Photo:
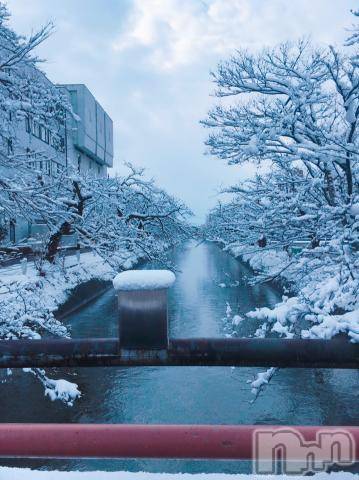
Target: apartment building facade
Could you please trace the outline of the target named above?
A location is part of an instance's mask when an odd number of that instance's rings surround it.
[[[58,86],[69,99],[75,116],[67,114],[64,121],[58,120],[55,135],[53,125],[51,129],[28,116],[24,120],[23,124],[20,123],[17,129],[17,146],[31,157],[30,165],[48,174],[54,174],[62,170],[66,167],[72,167],[82,173],[100,177],[106,177],[108,168],[113,167],[113,121],[84,84],[72,84]]]
[[[29,167],[49,175],[55,175],[67,168],[72,168],[82,174],[105,178],[108,174],[108,168],[113,167],[113,123],[110,117],[85,85],[81,84],[57,85],[68,98],[74,114],[66,113],[62,118],[58,118],[51,125],[47,125],[30,116],[26,116],[23,121],[16,122],[16,142],[7,143],[7,154],[17,154],[24,155],[27,160]],[[14,218],[9,223],[6,236],[1,243],[18,244],[30,237],[35,237],[45,233],[46,228],[39,220],[33,219]],[[44,75],[37,71],[36,75],[41,74],[44,82],[50,82]]]

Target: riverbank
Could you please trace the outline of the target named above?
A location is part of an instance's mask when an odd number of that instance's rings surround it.
[[[79,259],[75,256],[65,257],[60,261],[53,264],[46,263],[42,266],[43,274],[39,275],[38,268],[34,262],[28,262],[25,270],[19,265],[1,269],[0,298],[0,304],[1,308],[0,315],[2,322],[0,333],[1,338],[8,339],[24,337],[29,338],[39,338],[44,335],[50,335],[67,336],[66,330],[58,320],[77,305],[66,305],[67,301],[80,286],[88,282],[96,280],[105,286],[109,285],[114,275],[113,268],[95,253],[88,252],[81,255]],[[126,254],[119,268],[126,269],[132,268],[139,260],[132,255]]]
[[[29,338],[36,339],[45,336],[51,336],[70,337],[70,332],[61,320],[67,315],[96,298],[108,288],[114,275],[113,268],[106,263],[101,257],[92,252],[86,252],[77,257],[76,255],[65,257],[54,264],[45,263],[40,267],[43,274],[39,275],[39,266],[34,262],[28,262],[25,269],[21,264],[1,269],[0,296],[0,338],[6,339]],[[42,369],[26,369],[26,372],[35,376],[43,386],[45,394],[52,400],[59,400],[70,406],[81,394],[77,384],[62,379],[56,380],[49,378]],[[140,259],[128,252],[123,252],[119,268],[128,269],[133,267]],[[94,283],[97,287],[95,291],[89,292]],[[5,375],[12,375],[12,370],[8,370]],[[0,377],[5,377],[3,372]],[[76,291],[78,295],[74,297]],[[85,286],[89,285],[90,289]]]
[[[287,252],[283,251],[279,251],[272,249],[258,248],[256,249],[252,247],[239,245],[234,243],[224,246],[224,250],[232,254],[235,258],[239,258],[250,266],[254,272],[275,276],[280,271],[289,263],[289,256]],[[283,271],[282,280],[286,279],[284,272]]]
[[[352,342],[359,342],[359,296],[357,290],[358,279],[355,272],[344,282],[342,278],[342,273],[332,265],[324,264],[318,257],[316,268],[312,271],[301,273],[306,261],[305,257],[289,256],[287,252],[268,248],[263,249],[240,245],[235,242],[227,245],[223,242],[223,249],[246,262],[258,276],[258,281],[276,280],[282,283],[291,294],[283,296],[282,300],[271,309],[264,307],[246,313],[249,317],[263,322],[257,336],[265,336],[270,332],[292,339],[295,330],[300,332],[301,338],[314,338],[329,339],[340,333],[346,333]],[[314,259],[317,254],[313,251]]]

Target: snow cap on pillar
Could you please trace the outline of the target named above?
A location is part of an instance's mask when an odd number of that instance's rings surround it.
[[[128,270],[117,274],[113,281],[113,285],[116,291],[127,291],[150,290],[158,290],[170,288],[174,283],[176,279],[174,273],[168,270]]]

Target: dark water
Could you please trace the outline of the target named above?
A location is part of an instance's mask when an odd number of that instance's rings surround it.
[[[30,376],[16,372],[1,385],[0,422],[53,422],[126,423],[279,424],[358,425],[358,371],[336,370],[283,369],[276,374],[263,394],[252,404],[253,396],[247,383],[260,369],[256,368],[186,367],[150,368],[106,368],[66,370],[54,369],[53,378],[64,378],[79,383],[83,397],[71,408],[45,398],[42,387]],[[280,292],[271,286],[248,286],[246,280],[251,274],[248,268],[212,244],[202,244],[196,247],[193,243],[174,251],[173,258],[181,271],[169,295],[170,332],[172,337],[209,336],[223,336],[232,332],[231,321],[226,314],[227,302],[232,310],[232,314],[245,313],[255,307],[273,305],[280,300]],[[39,460],[35,461],[17,461],[16,465],[38,467],[36,468],[122,470],[168,472],[249,472],[251,467],[248,462],[218,462],[163,460],[126,460],[122,461],[98,460]],[[115,336],[117,332],[116,298],[112,289],[90,305],[68,318],[73,337],[88,336]],[[237,331],[238,336],[252,335],[258,326],[252,320],[243,320]],[[228,287],[220,288],[220,283],[225,283]],[[8,461],[6,465],[15,465],[14,461]]]

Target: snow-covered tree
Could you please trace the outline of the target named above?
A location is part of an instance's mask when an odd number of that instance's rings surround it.
[[[60,89],[53,85],[38,68],[39,59],[34,54],[34,49],[49,37],[53,27],[49,23],[28,38],[20,37],[8,26],[9,14],[4,4],[0,2],[0,165],[0,215],[4,228],[11,219],[22,217],[29,220],[37,215],[45,216],[48,192],[52,189],[49,181],[44,182],[42,168],[38,169],[38,165],[49,165],[51,161],[59,165],[63,156],[64,126],[66,115],[72,114],[67,98]],[[40,137],[46,134],[46,143],[54,147],[46,150],[35,150],[25,147],[20,134],[32,130]]]
[[[348,38],[346,40],[345,45],[348,47],[357,47],[359,43],[359,25],[355,23],[350,30],[350,34]],[[359,64],[359,56],[356,48],[355,52],[351,57],[351,59],[354,64],[357,65]],[[355,17],[359,17],[359,10],[355,11],[352,11],[352,13]]]
[[[17,149],[17,133],[20,123],[34,122],[40,127],[45,124],[51,136],[51,141],[53,145],[60,141],[58,134],[64,122],[67,110],[72,111],[67,98],[60,89],[53,85],[38,68],[40,60],[34,53],[34,49],[48,38],[52,31],[53,27],[51,23],[47,24],[28,38],[17,35],[7,24],[10,16],[4,4],[0,2],[0,101],[1,105],[0,120],[0,131],[2,160],[6,159],[24,163],[29,162],[29,155]]]
[[[209,215],[206,227],[207,235],[224,243],[252,260],[252,264],[262,271],[261,279],[282,278],[291,284],[296,297],[285,299],[275,310],[262,309],[250,315],[265,322],[265,331],[276,331],[283,335],[295,333],[305,336],[328,338],[343,330],[354,339],[358,339],[359,305],[359,178],[358,145],[359,95],[359,68],[352,55],[332,48],[320,49],[313,47],[307,39],[294,44],[287,43],[254,55],[241,50],[228,61],[221,64],[213,75],[220,103],[210,112],[203,124],[213,130],[207,142],[210,152],[231,164],[241,165],[250,162],[257,164],[260,172],[255,178],[231,188],[234,200],[226,205],[220,205]],[[277,262],[266,262],[265,256],[272,255],[274,250],[280,253]],[[301,252],[293,253],[299,241],[306,246]],[[279,329],[277,321],[285,328]]]
[[[49,232],[42,239],[43,244],[27,275],[25,267],[22,275],[0,279],[0,339],[37,338],[44,336],[68,336],[69,332],[61,322],[55,318],[54,312],[66,299],[70,291],[82,282],[99,277],[109,279],[120,270],[133,267],[138,260],[163,260],[164,251],[191,235],[192,230],[187,221],[190,213],[185,205],[145,178],[144,170],[127,165],[128,175],[111,178],[98,178],[82,175],[72,167],[64,165],[63,141],[66,117],[73,115],[67,96],[47,79],[38,67],[39,60],[33,50],[50,35],[53,25],[47,25],[27,39],[19,36],[8,27],[9,15],[4,4],[0,4],[0,241],[8,221],[18,217],[40,220]],[[93,272],[80,262],[67,268],[59,250],[62,237],[69,233],[76,233],[80,244],[91,248],[97,262]],[[31,373],[42,383],[48,396],[71,404],[79,394],[78,387],[63,380],[56,381],[48,378],[44,370],[30,369]],[[54,148],[31,152],[18,140],[20,131],[25,128],[39,135],[46,134],[45,143]],[[43,167],[52,162],[62,167],[55,170]]]
[[[52,204],[56,206],[51,215],[47,212],[48,225],[50,233],[47,243],[47,259],[52,262],[55,258],[62,235],[73,231],[77,233],[80,243],[89,247],[96,252],[116,269],[121,260],[116,258],[116,252],[130,251],[135,252],[137,256],[149,260],[160,257],[163,251],[191,235],[191,227],[186,223],[190,212],[184,204],[156,186],[154,182],[145,178],[143,169],[137,169],[128,164],[124,167],[129,169],[129,174],[123,177],[103,178],[86,177],[73,173],[65,174],[56,179],[61,191],[56,189]]]

